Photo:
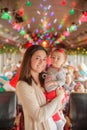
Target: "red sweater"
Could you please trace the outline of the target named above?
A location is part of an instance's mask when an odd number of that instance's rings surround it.
[[[48,102],[49,102],[56,97],[56,91],[52,91],[48,93],[46,92],[44,93],[46,97],[47,101]],[[57,121],[61,119],[60,115],[57,113],[55,113],[52,117],[54,121]]]
[[[48,92],[50,93],[46,92],[44,93],[46,97],[47,102],[49,102],[57,96],[56,93],[55,89],[54,91]],[[59,112],[55,113],[52,117],[54,121],[57,121],[61,119],[60,115],[57,113]],[[64,97],[62,101],[62,104],[65,104],[66,100],[68,100],[68,98],[69,98],[67,94],[65,93]],[[59,111],[61,111],[60,109]]]

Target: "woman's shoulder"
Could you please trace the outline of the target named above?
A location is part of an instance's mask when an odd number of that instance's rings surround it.
[[[23,86],[28,85],[25,81],[19,80],[21,81],[18,81],[16,86]]]
[[[21,86],[20,85],[22,86],[24,85],[28,85],[25,81],[21,81],[21,80],[17,82],[17,86]]]
[[[22,88],[27,89],[33,90],[33,87],[26,82],[24,81],[18,81],[16,87],[16,88],[20,88],[19,89],[21,88],[24,89]]]

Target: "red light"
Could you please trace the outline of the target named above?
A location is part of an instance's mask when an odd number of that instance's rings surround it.
[[[26,49],[27,47],[28,49],[31,45],[32,47],[32,43],[28,42],[25,44]]]
[[[18,13],[21,17],[22,16],[24,15],[24,10],[25,9],[21,8]]]
[[[62,6],[65,6],[66,4],[66,0],[64,0],[61,2]]]
[[[84,16],[87,16],[87,11],[85,11],[84,14]]]

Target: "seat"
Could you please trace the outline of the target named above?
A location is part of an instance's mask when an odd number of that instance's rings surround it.
[[[70,96],[70,106],[69,117],[71,121],[72,125],[72,130],[87,130],[87,93],[71,93]]]
[[[17,107],[17,97],[15,93],[16,92],[1,92],[0,95],[0,130],[12,130],[14,128],[16,116],[17,116],[17,111],[16,113]]]

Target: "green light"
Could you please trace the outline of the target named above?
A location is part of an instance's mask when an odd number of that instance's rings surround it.
[[[27,1],[26,4],[27,6],[31,6],[32,5],[30,1]]]
[[[54,41],[55,39],[53,36],[52,40]]]
[[[74,26],[72,24],[69,29],[70,33],[71,32],[74,30]]]
[[[44,17],[44,21],[45,20],[48,18]]]
[[[26,33],[25,30],[21,30],[20,33],[23,37]]]
[[[58,40],[54,43],[56,44],[60,44],[60,42]]]
[[[26,15],[24,15],[23,19],[25,22],[28,18]]]
[[[53,32],[55,30],[53,26],[51,29]]]
[[[75,12],[73,8],[71,11],[70,9],[70,13],[72,16]]]
[[[52,31],[48,30],[46,31],[49,33]]]
[[[39,37],[40,37],[40,34],[36,35]]]
[[[12,18],[9,14],[8,12],[4,12],[3,14],[2,12],[1,18],[7,20],[11,20]]]
[[[65,40],[65,36],[62,36],[61,39],[64,40]]]

